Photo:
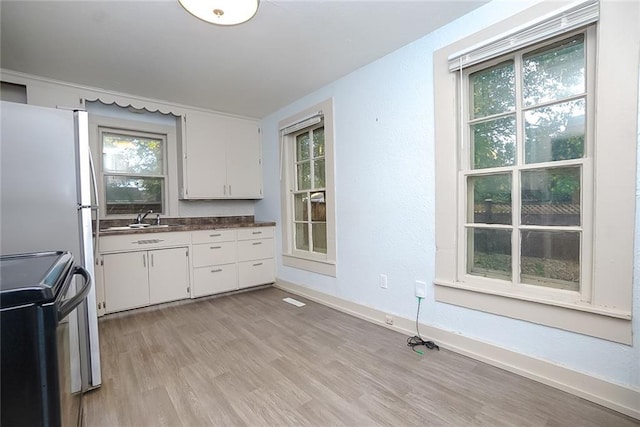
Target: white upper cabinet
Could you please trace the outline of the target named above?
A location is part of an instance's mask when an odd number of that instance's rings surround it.
[[[181,162],[179,160],[180,195],[181,199],[255,199],[262,198],[262,174],[260,132],[257,121],[190,110],[183,119],[182,143],[180,147]]]

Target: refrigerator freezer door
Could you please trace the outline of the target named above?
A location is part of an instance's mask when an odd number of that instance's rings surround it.
[[[83,151],[88,152],[88,127],[86,121],[86,113],[81,113],[0,101],[0,207],[0,254],[9,254],[46,251],[70,251],[77,263],[85,267],[93,277],[93,258],[91,222],[79,207],[82,203],[84,184],[91,182],[80,172],[87,156],[81,155]],[[91,287],[86,304],[77,311],[78,315],[68,317],[73,330],[77,324],[80,334],[78,338],[86,351],[91,375],[89,387],[100,385],[100,369],[97,318],[95,314],[95,287]],[[77,379],[73,379],[73,385],[76,390]],[[80,355],[72,355],[72,359],[79,359]],[[86,148],[80,148],[81,141]]]
[[[0,220],[1,233],[0,254],[8,254],[53,251],[71,251],[76,261],[80,260],[77,209],[77,200],[75,129],[73,112],[2,102],[0,111],[1,129],[0,150],[0,196],[2,202]]]

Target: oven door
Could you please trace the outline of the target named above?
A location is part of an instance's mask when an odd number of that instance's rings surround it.
[[[82,280],[73,280],[69,287],[68,298],[63,301],[58,310],[57,345],[61,426],[81,426],[83,418],[81,358],[86,353],[81,351],[81,344],[78,317],[80,312],[79,308],[82,304],[86,304],[86,298],[91,282],[89,275],[82,267],[75,267],[74,274],[82,276]]]

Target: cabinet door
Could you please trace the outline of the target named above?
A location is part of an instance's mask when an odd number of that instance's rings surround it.
[[[104,262],[103,271],[106,312],[110,313],[149,305],[148,267],[148,255],[146,251],[130,252],[104,255]]]
[[[227,140],[226,152],[227,156],[227,180],[229,197],[236,199],[249,198],[262,198],[262,175],[261,152],[261,143],[258,125],[255,121],[235,118],[227,118],[225,133]]]
[[[238,283],[240,289],[247,287],[276,282],[275,281],[275,267],[274,258],[268,259],[258,260],[238,263]]]
[[[236,263],[232,264],[196,268],[194,268],[194,274],[193,293],[194,297],[199,297],[238,289],[237,274]]]
[[[250,240],[238,241],[238,261],[240,262],[274,257],[274,243],[273,239],[258,239],[254,240]]]
[[[185,139],[183,143],[183,155],[187,156],[183,160],[183,176],[184,196],[187,199],[223,198],[227,196],[226,177],[226,160],[224,130],[225,126],[225,117],[199,112],[191,112],[186,115],[186,124]]]
[[[193,245],[193,257],[192,261],[194,267],[201,267],[213,265],[220,265],[234,263],[236,262],[237,256],[236,242],[216,242],[212,243]]]
[[[154,304],[186,298],[189,298],[189,272],[187,248],[174,248],[172,249],[162,249],[149,251],[149,303]]]

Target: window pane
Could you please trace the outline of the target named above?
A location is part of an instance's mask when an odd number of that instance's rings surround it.
[[[164,182],[164,178],[153,178],[122,176],[105,176],[105,182],[106,204],[107,214],[137,213],[141,211],[146,211],[150,209],[157,213],[163,213],[162,198]]]
[[[477,169],[494,167],[509,166],[515,164],[516,138],[516,124],[515,115],[476,124],[471,126],[473,161],[472,168]]]
[[[311,173],[310,162],[306,161],[297,165],[297,190],[305,190],[311,188]]]
[[[295,245],[296,249],[302,250],[309,251],[309,245],[308,224],[306,223],[295,223]]]
[[[525,112],[525,163],[533,163],[581,158],[584,154],[585,116],[585,99],[579,99],[572,101],[553,105],[532,110]]]
[[[296,140],[296,157],[297,161],[305,160],[309,159],[309,145],[310,139],[308,133],[297,135]]]
[[[313,248],[313,252],[316,252],[326,254],[327,252],[326,223],[313,223],[312,226]]]
[[[325,160],[323,159],[314,161],[314,181],[313,188],[325,188]]]
[[[163,173],[163,139],[144,138],[108,133],[103,133],[103,168],[105,172],[113,172],[158,175]]]
[[[522,232],[522,253],[521,282],[529,284],[568,290],[579,291],[580,285],[580,232],[533,231],[527,230]]]
[[[480,229],[467,229],[468,247],[468,254],[467,273],[474,275],[507,280],[511,281],[512,269],[511,242],[511,230]]]
[[[511,189],[511,174],[500,174],[498,175],[492,175],[472,177],[468,177],[469,200],[473,200],[473,209],[468,209],[468,222],[492,224],[512,224]]]
[[[472,119],[510,111],[515,109],[515,75],[513,61],[509,62],[500,64],[492,68],[479,71],[469,76],[470,88],[470,92],[472,99],[470,104],[472,109],[471,114]]]
[[[567,226],[580,225],[580,167],[567,167],[529,171],[523,171],[521,176],[522,184],[521,197],[522,201],[521,218],[522,224],[529,225],[542,225]]]
[[[313,157],[315,158],[324,156],[324,128],[323,127],[313,130]]]
[[[326,211],[325,192],[316,192],[311,194],[311,209],[312,221],[326,221]]]
[[[523,77],[523,92],[524,102],[527,106],[560,99],[585,92],[585,70],[584,35],[581,34],[570,39],[528,54],[524,56]]]
[[[308,198],[307,193],[302,194],[295,194],[294,199],[295,221],[308,221],[308,208],[307,204]]]

